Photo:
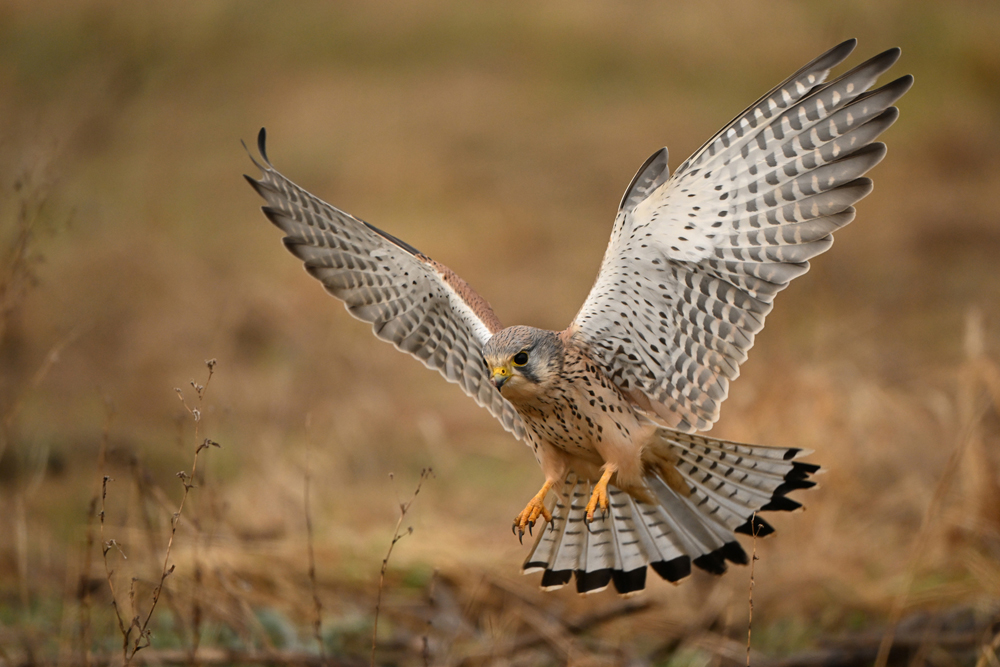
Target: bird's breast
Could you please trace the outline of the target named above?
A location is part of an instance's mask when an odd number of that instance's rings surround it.
[[[612,443],[631,442],[640,430],[639,419],[631,405],[612,382],[592,363],[583,362],[565,368],[566,372],[542,395],[537,395],[532,401],[513,403],[527,426],[537,438],[574,456],[603,460],[602,452]]]

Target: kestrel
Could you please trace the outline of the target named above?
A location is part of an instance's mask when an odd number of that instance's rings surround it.
[[[748,559],[733,533],[768,535],[774,530],[757,512],[800,508],[786,493],[815,485],[808,478],[819,466],[797,460],[804,450],[739,444],[697,434],[710,429],[779,291],[810,268],[808,260],[831,247],[833,233],[855,218],[853,204],[871,192],[872,182],[862,176],[885,156],[885,145],[874,141],[899,115],[893,104],[913,85],[909,74],[869,92],[876,79],[898,59],[899,49],[890,49],[826,84],[827,73],[851,53],[857,42],[850,39],[816,58],[744,110],[669,176],[666,147],[644,162],[623,196],[596,283],[570,326],[559,333],[526,326],[503,327],[488,303],[451,270],[397,238],[316,198],[274,170],[266,154],[264,129],[258,137],[262,178],[247,180],[266,201],[264,214],[285,233],[284,245],[356,318],[372,323],[374,333],[454,382],[530,447],[544,474],[544,484],[513,522],[518,535],[546,520],[522,568],[525,573],[541,571],[543,588],[561,588],[575,573],[578,592],[593,592],[612,584],[622,594],[645,588],[647,566],[672,583],[690,574],[691,564],[720,575],[729,561],[745,565]]]

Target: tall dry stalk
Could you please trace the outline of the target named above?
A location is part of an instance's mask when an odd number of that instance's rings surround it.
[[[104,540],[105,508],[108,481],[114,481],[106,474],[103,478],[100,518],[101,534],[106,575],[119,628],[122,638],[122,658],[125,665],[130,665],[137,652],[151,645],[151,631],[149,626],[161,596],[166,579],[174,572],[175,566],[170,564],[170,558],[175,538],[189,493],[194,486],[200,453],[211,447],[221,447],[218,442],[205,438],[196,446],[190,474],[182,470],[176,474],[183,484],[183,492],[177,510],[171,515],[170,534],[165,550],[159,580],[153,591],[150,607],[144,617],[138,612],[135,591],[136,577],[131,580],[128,593],[131,618],[127,626],[122,615],[121,605],[114,584],[114,572],[109,563],[108,554],[113,547],[118,550],[123,559],[127,557],[115,539]],[[180,401],[195,423],[195,441],[199,442],[203,401],[217,362],[213,359],[206,361],[208,375],[204,385],[191,382],[198,398],[193,406],[189,405],[181,389],[175,389]],[[191,660],[196,661],[193,654]]]
[[[419,493],[423,483],[428,477],[432,476],[433,472],[431,468],[426,468],[421,471],[419,480],[411,498],[405,503],[399,502],[400,514],[395,527],[393,537],[381,566],[377,598],[375,610],[372,638],[372,645],[370,663],[371,667],[375,667],[375,657],[377,642],[377,631],[380,612],[384,580],[390,557],[395,546],[404,536],[412,534],[413,528],[409,526],[404,534],[400,532],[401,526],[409,509]],[[394,475],[390,474],[391,481]]]
[[[90,579],[93,549],[95,543],[94,524],[97,519],[98,502],[102,504],[101,524],[103,541],[103,483],[101,488],[97,490],[89,502],[84,548],[77,586],[77,606],[78,628],[77,637],[82,653],[83,664],[88,667],[92,664],[91,641],[91,602]],[[106,461],[111,429],[116,414],[114,405],[110,399],[105,397],[105,419],[102,430],[98,453],[97,472],[103,478],[106,472]]]
[[[746,656],[746,666],[750,667],[750,663],[753,608],[753,594],[755,583],[755,563],[759,559],[756,553],[757,528],[756,519],[756,511],[751,515],[752,537],[752,552],[749,582],[748,603],[748,626]]]

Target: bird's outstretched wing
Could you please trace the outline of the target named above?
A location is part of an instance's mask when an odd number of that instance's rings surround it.
[[[263,175],[259,180],[246,176],[248,181],[268,204],[261,209],[269,219],[285,233],[284,244],[289,251],[304,262],[307,272],[320,281],[329,293],[341,300],[354,317],[372,324],[375,335],[440,372],[448,380],[457,384],[480,405],[487,408],[507,429],[522,439],[525,426],[511,404],[491,385],[481,354],[482,345],[502,326],[488,303],[447,267],[431,259],[404,242],[316,198],[273,169],[265,153],[265,130],[258,135],[258,147],[263,163],[250,156]]]
[[[850,222],[856,213],[852,205],[872,191],[871,180],[861,177],[884,157],[885,145],[872,141],[895,121],[899,112],[891,106],[913,83],[907,75],[868,93],[875,80],[898,59],[899,49],[885,51],[829,83],[824,83],[830,69],[845,59],[857,43],[851,39],[813,60],[740,114],[668,177],[666,149],[659,150],[643,166],[624,195],[595,285],[570,328],[573,338],[588,346],[617,384],[641,406],[653,411],[671,426],[684,431],[708,429],[718,419],[720,404],[772,306],[775,294],[808,270],[808,260],[831,247],[831,233]]]

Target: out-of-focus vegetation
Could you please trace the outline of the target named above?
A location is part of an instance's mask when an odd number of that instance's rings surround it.
[[[848,631],[879,636],[894,615],[924,618],[912,659],[945,663],[934,633],[979,632],[996,622],[1000,590],[1000,286],[1000,5],[994,2],[611,3],[185,3],[33,2],[0,2],[0,494],[0,664],[24,663],[120,654],[121,640],[108,589],[107,563],[125,623],[148,610],[183,487],[176,478],[205,436],[223,445],[202,454],[170,556],[175,566],[152,621],[152,650],[274,649],[316,651],[303,500],[305,472],[310,474],[318,594],[327,656],[367,656],[379,568],[399,511],[423,467],[436,470],[405,519],[415,529],[392,554],[379,628],[383,660],[404,663],[594,661],[705,665],[744,660],[749,572],[741,567],[718,579],[698,573],[678,588],[659,581],[625,607],[610,591],[580,600],[569,590],[543,595],[517,569],[526,550],[509,534],[510,521],[542,479],[530,454],[452,385],[370,336],[286,254],[240,174],[254,171],[240,144],[266,125],[273,164],[304,187],[445,262],[490,300],[503,321],[559,329],[569,322],[592,284],[621,192],[645,157],[666,143],[673,167],[756,97],[817,54],[850,36],[861,42],[848,67],[892,45],[904,48],[894,73],[916,75],[896,126],[884,135],[890,154],[872,173],[876,186],[834,248],[779,297],[714,432],[730,439],[810,448],[827,471],[821,488],[797,494],[809,511],[770,518],[779,534],[756,544],[753,648],[763,656],[786,655]],[[191,407],[208,358],[219,359],[196,425],[173,390],[181,387]],[[102,534],[98,519],[104,474],[109,476]]]

